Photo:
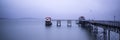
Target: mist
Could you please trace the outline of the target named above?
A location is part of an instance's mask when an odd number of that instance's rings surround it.
[[[53,18],[54,19],[78,19],[78,17],[83,16],[87,17],[86,18],[86,19],[90,19],[103,20],[113,20],[114,16],[117,18],[115,19],[119,21],[120,19],[120,0],[1,0],[0,5],[1,5],[0,10],[1,11],[0,14],[0,18],[43,18],[48,17],[48,16]]]

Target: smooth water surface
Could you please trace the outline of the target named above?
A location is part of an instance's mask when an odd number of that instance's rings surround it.
[[[57,27],[56,25],[56,21],[52,21],[53,25],[48,27],[45,26],[44,20],[36,19],[28,19],[30,20],[22,19],[11,19],[7,20],[0,20],[1,27],[0,25],[2,32],[1,30],[2,37],[1,35],[2,40],[92,40],[92,36],[90,36],[88,32],[86,32],[88,31],[78,26],[75,22],[76,21],[72,21],[72,26],[71,27],[67,27],[67,22],[66,21],[62,21],[62,23],[61,27]]]

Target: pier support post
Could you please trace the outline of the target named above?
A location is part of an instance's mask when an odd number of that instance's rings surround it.
[[[103,36],[104,34],[104,40],[107,40],[107,31],[104,27],[103,30],[104,28]]]
[[[67,26],[71,26],[72,24],[71,25],[71,20],[67,20]]]
[[[108,36],[108,40],[110,40],[110,30],[108,30],[107,34],[108,34],[107,38]]]
[[[98,40],[98,35],[97,37],[98,33],[98,27],[97,26],[93,26],[93,30],[91,31],[94,37],[94,40]]]
[[[97,37],[98,33],[98,27],[95,26],[94,31],[95,35],[95,39],[98,40],[98,35]]]
[[[61,20],[57,20],[57,26],[61,26]]]
[[[120,40],[120,29],[119,31],[119,40]]]
[[[91,33],[93,31],[93,27],[89,22],[88,24],[88,28],[90,31]]]

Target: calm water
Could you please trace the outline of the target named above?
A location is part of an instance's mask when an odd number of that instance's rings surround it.
[[[86,29],[79,27],[76,23],[75,25],[75,21],[72,21],[72,26],[71,27],[67,27],[67,22],[66,21],[62,21],[62,26],[61,27],[57,27],[56,24],[56,22],[54,21],[52,21],[53,25],[50,27],[46,27],[44,23],[44,20],[36,19],[32,20],[34,19],[25,20],[27,19],[21,19],[23,20],[19,19],[10,19],[12,20],[8,19],[10,20],[0,20],[0,24],[2,24],[0,26],[2,31],[1,32],[1,36],[2,40],[93,40],[93,38],[92,37]]]

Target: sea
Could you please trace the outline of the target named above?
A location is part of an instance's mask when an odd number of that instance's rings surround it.
[[[78,24],[76,24],[76,21],[72,21],[72,25],[71,26],[67,26],[67,21],[61,21],[61,26],[57,26],[57,22],[56,21],[52,21],[52,25],[50,26],[45,26],[45,20],[43,19],[0,19],[0,31],[1,29],[0,36],[1,34],[0,39],[3,40],[94,40],[95,39],[93,35],[91,35],[91,33],[83,27],[82,26],[78,26]],[[110,35],[111,35],[110,39],[113,40],[119,40],[119,34],[115,33],[116,32],[111,32]],[[98,36],[99,36],[97,40],[103,40],[102,33],[97,35]],[[103,31],[102,28],[98,28],[99,30],[98,31],[102,32]]]

